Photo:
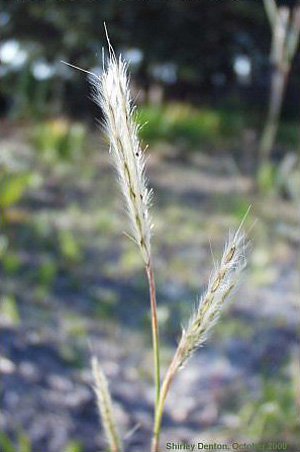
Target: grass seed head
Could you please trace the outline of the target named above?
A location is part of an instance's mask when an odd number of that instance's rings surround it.
[[[138,126],[133,117],[133,107],[129,87],[129,81],[127,73],[127,66],[121,57],[117,59],[109,43],[109,58],[101,76],[97,78],[93,77],[91,80],[94,88],[94,100],[102,109],[104,116],[104,126],[110,142],[110,150],[118,175],[121,189],[126,202],[126,208],[131,224],[131,236],[140,249],[144,262],[148,266],[150,259],[151,220],[149,214],[149,208],[151,201],[152,191],[148,189],[144,173],[145,163],[144,152],[141,148],[138,137]]]
[[[204,294],[200,299],[197,307],[190,319],[187,326],[183,331],[179,346],[180,350],[178,367],[182,366],[197,348],[205,342],[211,330],[219,319],[221,313],[229,300],[233,290],[236,286],[240,277],[242,271],[246,265],[245,248],[245,236],[240,227],[235,234],[230,234],[228,241],[224,249],[223,255],[220,264],[216,267],[211,275],[207,288]]]
[[[102,421],[102,423],[107,441],[111,452],[122,452],[122,448],[114,417],[113,412],[111,397],[109,392],[107,380],[97,360],[94,356],[92,359],[92,369],[94,381],[94,388],[97,399],[97,402]]]

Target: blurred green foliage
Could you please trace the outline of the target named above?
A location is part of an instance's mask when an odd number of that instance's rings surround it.
[[[235,147],[237,140],[241,140],[242,134],[246,128],[256,130],[260,127],[258,115],[254,115],[253,112],[242,109],[219,108],[219,109],[195,107],[189,104],[177,102],[170,102],[162,105],[147,105],[139,107],[135,117],[141,125],[140,132],[140,137],[147,143],[162,141],[168,142],[176,146],[182,152],[189,150],[204,150],[211,147],[219,152],[224,149]],[[285,122],[280,125],[278,138],[278,142],[293,149],[299,144],[299,136],[298,125],[293,122]],[[263,191],[267,191],[274,185],[274,174],[270,167],[266,168],[262,168],[259,178],[259,186]],[[251,152],[246,149],[242,152]]]
[[[3,268],[7,274],[15,274],[19,269],[21,264],[18,256],[14,251],[7,249],[5,253],[4,252],[1,261]]]
[[[297,149],[297,146],[299,149],[299,126],[298,122],[291,121],[289,122],[282,122],[279,124],[277,141],[280,143],[284,143],[287,144],[293,148],[291,149]]]
[[[242,116],[232,112],[207,108],[196,108],[184,103],[170,103],[163,106],[144,106],[139,109],[137,115],[138,119],[142,125],[140,135],[143,140],[150,142],[162,140],[177,144],[181,143],[188,148],[198,148],[204,144],[209,145],[216,145],[222,140],[227,139],[240,133],[244,124]]]
[[[64,450],[63,452],[82,452],[83,450],[82,444],[78,441],[74,440],[71,440],[65,445]]]
[[[86,319],[73,313],[69,313],[65,315],[65,316],[62,323],[64,331],[65,332],[71,337],[87,337],[87,323]]]
[[[8,222],[7,221],[7,213],[9,208],[13,205],[19,202],[22,198],[27,190],[31,188],[37,188],[41,180],[39,176],[35,173],[31,172],[12,172],[1,166],[0,169],[0,189],[1,211],[1,216],[4,223]]]
[[[7,208],[19,201],[27,188],[32,184],[33,178],[33,174],[1,174],[1,184],[0,188],[1,204],[3,209]]]
[[[16,445],[4,432],[0,432],[0,450],[4,452],[32,452],[32,447],[30,439],[27,434],[21,431],[19,431],[16,436],[17,436],[16,441]]]
[[[80,262],[82,255],[81,249],[79,245],[71,231],[67,230],[61,230],[58,234],[59,247],[61,255],[66,261],[68,263],[76,263]]]
[[[34,125],[32,135],[33,144],[45,157],[49,161],[55,161],[59,160],[66,161],[78,157],[82,151],[86,137],[86,129],[84,125],[78,122],[73,123],[64,118],[56,118],[37,123]]]
[[[110,319],[114,317],[117,304],[121,301],[120,300],[118,294],[114,291],[110,289],[106,288],[92,288],[90,291],[90,296],[94,303],[94,314],[97,318],[102,319]]]
[[[259,188],[262,193],[266,193],[271,190],[274,185],[275,177],[276,173],[274,165],[273,165],[269,163],[265,163],[259,167],[257,179]]]
[[[4,319],[6,323],[7,323],[12,326],[17,326],[20,322],[20,318],[17,306],[16,301],[13,295],[6,295],[1,298],[0,307],[0,315],[2,320]]]
[[[299,385],[299,367],[297,361],[290,363],[290,371],[286,373],[286,369],[280,369],[279,375],[274,378],[262,377],[261,395],[258,399],[247,402],[237,413],[239,421],[238,432],[241,432],[244,438],[249,438],[253,441],[284,441],[291,445],[297,444],[298,429],[297,416],[298,408],[297,404]]]
[[[37,271],[37,277],[40,283],[44,285],[50,285],[52,282],[55,276],[57,270],[55,261],[50,259],[47,259],[39,265]]]
[[[0,432],[0,450],[4,452],[33,452],[32,445],[30,439],[26,433],[19,431],[16,436],[16,442],[13,442],[4,432]],[[83,448],[81,442],[76,440],[70,440],[64,447],[63,452],[82,452]]]
[[[30,63],[22,68],[24,69],[16,74],[15,85],[15,89],[17,93],[16,99],[17,99],[14,113],[14,117],[21,119],[31,117],[37,119],[42,115],[48,115],[52,108],[49,104],[49,94],[51,91],[51,80],[43,80],[38,83],[32,73]]]

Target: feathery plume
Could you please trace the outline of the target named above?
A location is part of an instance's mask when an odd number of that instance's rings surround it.
[[[138,137],[138,124],[134,121],[133,114],[134,109],[131,98],[129,87],[129,80],[127,72],[127,65],[120,56],[117,60],[109,39],[106,27],[105,27],[109,56],[106,67],[103,62],[103,73],[99,78],[92,73],[90,79],[94,89],[94,100],[102,109],[104,116],[104,125],[110,141],[110,152],[118,173],[121,190],[125,198],[127,211],[131,224],[132,233],[129,237],[136,243],[140,250],[144,263],[149,284],[150,300],[152,313],[151,318],[154,361],[154,371],[156,391],[156,400],[158,402],[160,387],[159,333],[158,328],[155,284],[150,242],[152,225],[149,213],[149,207],[151,202],[152,190],[148,189],[144,172],[145,168],[145,159],[144,152],[141,148]]]
[[[183,330],[179,348],[181,351],[178,366],[182,366],[186,361],[199,346],[205,342],[212,328],[217,322],[221,313],[226,305],[246,263],[245,250],[245,237],[240,227],[235,234],[230,234],[227,244],[225,246],[222,258],[220,263],[211,276],[205,293],[200,299],[197,308],[189,321],[187,328]]]
[[[110,141],[110,151],[119,176],[120,186],[125,198],[128,212],[132,227],[132,238],[140,249],[145,265],[149,265],[150,259],[151,222],[148,211],[151,200],[152,191],[148,189],[144,173],[145,161],[144,152],[141,148],[138,137],[138,127],[133,118],[133,107],[129,89],[129,81],[127,73],[127,65],[121,58],[117,59],[107,36],[109,47],[109,56],[107,65],[99,79],[91,78],[91,82],[94,88],[94,100],[101,107],[104,114],[104,125]]]
[[[109,447],[111,452],[121,452],[122,450],[121,442],[118,434],[113,414],[112,404],[111,397],[109,392],[107,380],[97,360],[94,356],[92,359],[92,370],[95,386],[94,388],[97,399],[98,406],[102,421],[103,426]]]
[[[235,287],[243,269],[246,265],[245,248],[245,235],[242,230],[242,225],[250,209],[249,207],[243,219],[235,234],[230,234],[229,239],[224,249],[223,255],[220,264],[216,267],[209,280],[206,292],[199,300],[198,306],[188,322],[187,328],[183,330],[181,338],[174,356],[163,381],[156,413],[152,445],[152,451],[157,452],[159,447],[159,441],[161,421],[163,412],[164,403],[173,380],[179,368],[183,366],[196,349],[205,342],[212,328],[217,322]]]

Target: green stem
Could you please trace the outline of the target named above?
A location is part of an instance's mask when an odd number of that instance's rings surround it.
[[[153,346],[154,364],[155,390],[156,390],[155,403],[155,414],[159,400],[160,394],[160,367],[159,344],[159,332],[157,314],[156,289],[152,263],[151,260],[146,267],[146,270],[149,284],[149,288],[151,308],[151,315],[152,337]]]
[[[160,434],[162,417],[166,398],[172,382],[179,367],[181,361],[180,356],[181,358],[181,349],[180,343],[165,376],[164,380],[162,384],[160,395],[158,403],[156,407],[155,420],[153,435],[152,444],[152,452],[158,452]]]

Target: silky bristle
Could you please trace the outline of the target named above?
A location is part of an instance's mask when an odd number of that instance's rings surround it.
[[[210,278],[206,291],[199,301],[196,309],[189,321],[187,327],[183,330],[181,340],[179,346],[181,351],[179,367],[183,365],[196,349],[206,341],[211,330],[218,320],[224,308],[228,302],[246,264],[245,249],[245,237],[243,232],[240,227],[237,232],[229,235],[229,239],[224,249],[222,257],[219,266],[215,269]]]
[[[138,139],[138,126],[133,117],[133,108],[129,87],[129,81],[127,73],[127,65],[121,58],[117,59],[111,47],[109,57],[102,75],[98,78],[93,78],[91,82],[94,88],[94,100],[102,109],[104,116],[104,126],[110,142],[110,152],[118,173],[121,190],[125,198],[127,211],[131,224],[131,233],[132,237],[140,249],[145,264],[149,265],[150,255],[151,221],[149,214],[149,206],[151,201],[152,191],[148,189],[144,174],[145,158]]]
[[[122,452],[122,447],[120,439],[118,434],[114,417],[113,412],[111,397],[109,392],[107,380],[97,360],[94,356],[92,359],[92,370],[93,374],[94,384],[95,393],[97,398],[97,402],[102,421],[102,423],[107,441],[111,452]]]

